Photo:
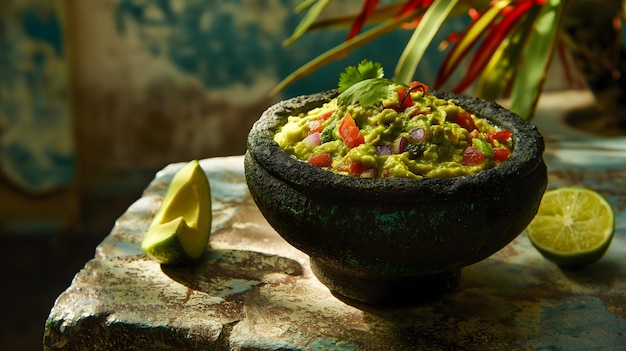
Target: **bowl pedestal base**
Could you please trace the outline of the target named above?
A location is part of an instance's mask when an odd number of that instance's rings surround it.
[[[366,275],[352,270],[334,266],[321,260],[310,257],[310,262],[313,273],[336,297],[350,304],[363,304],[371,306],[407,306],[420,304],[437,298],[455,290],[460,278],[461,270],[430,275],[402,276]]]

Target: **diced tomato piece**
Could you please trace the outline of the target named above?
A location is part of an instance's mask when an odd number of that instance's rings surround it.
[[[463,165],[473,165],[481,163],[485,158],[485,156],[483,152],[479,149],[471,146],[468,146],[464,152],[462,162]]]
[[[509,150],[508,150],[504,148],[496,147],[494,148],[493,149],[493,155],[492,160],[497,161],[503,161],[509,158],[510,154]]]
[[[460,37],[459,33],[455,32],[449,34],[446,40],[449,42],[456,42],[459,38]],[[471,12],[471,9],[470,10]]]
[[[479,19],[481,15],[479,11],[478,10],[474,8],[470,8],[468,11],[468,13],[470,17],[473,21],[475,21]]]
[[[345,172],[349,174],[351,176],[360,176],[363,171],[365,170],[365,166],[364,165],[353,160],[349,158],[345,159],[339,166],[338,164],[337,170],[340,172]]]
[[[326,153],[322,153],[313,156],[308,159],[308,162],[313,165],[319,167],[330,167],[332,164],[332,158],[330,154]]]
[[[360,131],[354,120],[348,112],[340,121],[339,128],[339,133],[341,137],[347,146],[352,148],[362,144],[365,142],[363,134]]]
[[[362,164],[355,161],[351,161],[350,163],[349,170],[349,174],[352,176],[360,176],[363,172],[365,170],[365,166]]]
[[[309,129],[308,133],[311,134],[318,132],[322,132],[323,128],[322,122],[319,120],[312,120],[314,121],[309,121],[307,124],[309,128]]]
[[[335,111],[333,110],[330,111],[323,114],[318,117],[318,120],[323,121],[327,120],[329,118],[333,115]]]
[[[465,129],[471,132],[476,129],[476,127],[473,119],[470,113],[469,113],[465,111],[458,113],[455,117],[455,122]]]
[[[319,116],[318,116],[317,120],[311,121],[308,122],[309,132],[307,133],[312,134],[318,132],[322,132],[324,127],[323,125],[323,121],[327,120],[329,118],[334,114],[334,110],[331,110]]]
[[[411,96],[404,87],[400,86],[397,91],[398,96],[398,100],[400,105],[401,110],[403,110],[414,105]]]
[[[418,81],[413,81],[408,84],[408,86],[413,89],[410,90],[416,90],[412,88],[416,88],[419,87],[423,90],[423,94],[428,96],[429,88],[426,84],[424,84]]]
[[[362,133],[356,127],[352,127],[348,129],[347,129],[343,135],[342,138],[346,144],[348,146],[352,148],[360,145],[364,143],[364,137]]]
[[[495,143],[492,141],[496,140],[502,142],[507,140],[511,137],[512,133],[511,131],[507,130],[503,130],[499,131],[489,132],[486,133],[487,141],[493,145]]]

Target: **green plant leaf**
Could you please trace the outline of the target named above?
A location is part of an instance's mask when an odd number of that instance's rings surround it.
[[[525,55],[524,60],[519,68],[514,81],[511,93],[511,111],[528,120],[532,118],[547,75],[547,71],[554,53],[554,49],[558,38],[558,34],[568,0],[548,0],[542,7],[538,15],[528,41],[525,46],[526,50],[532,50],[532,54]]]
[[[358,16],[358,12],[352,14],[326,18],[317,20],[309,27],[308,31],[331,28],[346,28],[350,26]],[[398,2],[385,5],[379,5],[374,11],[366,22],[366,24],[370,24],[379,23],[385,20],[399,16],[399,13],[406,5],[403,1]],[[468,1],[466,0],[461,2],[453,9],[448,17],[457,17],[466,15],[469,7],[480,8],[486,7],[492,0],[474,0]],[[421,8],[413,12],[414,15],[425,12]]]
[[[478,77],[492,59],[494,54],[508,34],[515,26],[532,8],[536,6],[532,1],[525,1],[516,6],[504,14],[497,24],[490,27],[489,31],[473,55],[470,61],[464,76],[452,91],[456,93],[460,93],[466,90]]]
[[[330,2],[332,0],[308,0],[301,4],[296,8],[296,12],[302,11],[306,8],[309,8],[308,12],[300,22],[294,31],[291,37],[284,41],[283,45],[287,46],[298,40],[308,29],[311,25],[319,16],[326,7]]]
[[[506,94],[507,87],[509,87],[514,78],[517,67],[523,58],[524,46],[532,28],[532,24],[542,7],[534,6],[528,12],[523,20],[518,23],[506,36],[486,66],[483,72],[479,78],[476,87],[476,95],[481,98],[488,100],[494,100]]]
[[[331,28],[349,28],[358,16],[357,12],[352,14],[344,15],[316,20],[309,28],[308,31]],[[393,18],[401,8],[402,3],[394,3],[392,4],[384,5],[377,7],[366,22],[366,24],[379,23],[390,18]]]
[[[405,22],[415,16],[413,13],[402,17],[394,18],[387,20],[367,31],[329,50],[310,61],[293,72],[270,91],[269,96],[274,96],[283,89],[297,80],[313,72],[323,66],[333,61],[343,58],[351,51],[368,43],[377,38],[394,30],[399,28],[403,22]]]
[[[296,6],[295,11],[297,13],[299,13],[305,10],[310,7],[319,0],[303,0],[301,3]]]
[[[495,100],[501,96],[505,90],[508,83],[514,76],[515,71],[522,47],[519,42],[521,31],[511,32],[502,42],[485,68],[478,80],[476,87],[476,96],[488,100]]]
[[[425,52],[435,35],[454,7],[459,0],[435,0],[426,11],[412,35],[399,60],[394,75],[394,80],[406,83],[412,80],[416,69]]]

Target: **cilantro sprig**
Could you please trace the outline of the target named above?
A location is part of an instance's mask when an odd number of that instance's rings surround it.
[[[340,75],[338,87],[338,92],[342,93],[355,84],[364,80],[384,77],[384,71],[382,65],[379,63],[363,59],[357,67],[349,66]]]
[[[352,66],[347,67],[344,72],[340,74],[338,89],[339,94],[338,99],[339,105],[346,106],[352,104],[358,103],[364,106],[374,106],[382,103],[382,100],[388,96],[390,86],[394,84],[391,80],[384,78],[384,71],[381,64],[366,60],[362,60],[356,67]]]
[[[338,102],[340,106],[345,106],[358,103],[363,106],[373,106],[380,105],[383,99],[389,95],[389,90],[393,82],[384,78],[373,78],[361,81],[354,84],[338,96]]]

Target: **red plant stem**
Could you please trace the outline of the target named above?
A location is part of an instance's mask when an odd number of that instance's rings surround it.
[[[557,52],[562,64],[563,70],[567,81],[570,87],[577,89],[584,88],[584,83],[581,83],[580,79],[576,79],[576,74],[575,76],[573,65],[570,60],[570,56],[569,56],[566,48],[562,40],[559,40],[556,46]]]
[[[462,59],[479,40],[480,36],[476,36],[469,45],[468,45],[457,55],[458,59],[454,62],[450,62],[451,59],[459,49],[459,45],[467,34],[469,33],[476,24],[479,18],[474,15],[470,14],[472,21],[466,29],[455,39],[457,43],[445,57],[441,65],[434,84],[434,89],[439,89],[450,76],[458,64]],[[494,6],[494,2],[490,2],[489,7],[483,13],[483,14]],[[485,31],[492,27],[494,24],[489,24],[485,29]]]
[[[363,3],[363,7],[360,13],[353,23],[348,34],[347,40],[351,39],[358,35],[367,20],[371,15],[378,4],[380,0],[365,0]]]
[[[494,26],[478,48],[468,67],[468,69],[463,79],[452,91],[456,93],[460,93],[467,89],[484,68],[504,38],[517,21],[534,5],[536,5],[537,1],[524,1],[508,12],[506,14],[499,23]]]
[[[426,8],[432,4],[433,0],[409,0],[395,16],[395,18],[398,18],[408,14],[411,12],[415,11],[417,9],[421,9]]]

